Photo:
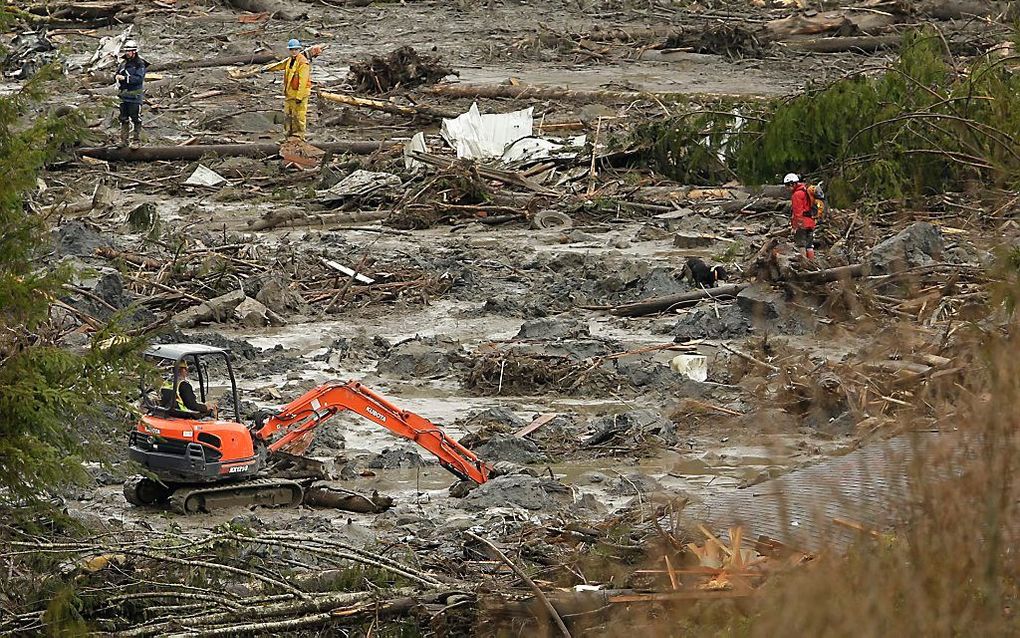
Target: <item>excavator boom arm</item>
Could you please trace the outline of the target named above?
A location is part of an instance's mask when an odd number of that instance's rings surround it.
[[[396,435],[413,441],[436,456],[443,467],[462,479],[469,479],[481,485],[489,478],[491,467],[427,419],[408,411],[401,410],[383,397],[356,381],[344,382],[330,382],[313,389],[284,407],[278,414],[267,419],[264,425],[255,432],[256,437],[266,442],[270,453],[286,449],[290,445],[308,436],[312,430],[342,411],[349,410],[387,429]],[[282,431],[283,435],[270,443],[270,438]]]

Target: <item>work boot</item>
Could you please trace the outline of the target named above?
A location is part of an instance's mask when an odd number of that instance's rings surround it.
[[[121,122],[120,139],[120,146],[123,147],[128,146],[129,142],[130,124],[127,122]]]
[[[141,139],[141,128],[142,128],[140,124],[135,124],[133,131],[132,145],[136,146],[140,145]]]

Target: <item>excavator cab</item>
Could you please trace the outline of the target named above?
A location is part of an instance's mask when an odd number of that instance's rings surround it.
[[[142,388],[142,408],[148,414],[167,417],[197,419],[202,418],[197,412],[179,409],[175,390],[180,382],[179,365],[182,361],[191,370],[196,370],[195,379],[198,383],[193,385],[198,402],[205,404],[211,401],[211,383],[209,371],[209,363],[224,364],[226,375],[230,383],[229,394],[229,413],[223,416],[229,416],[236,421],[240,420],[239,400],[236,383],[231,364],[229,353],[223,349],[197,344],[165,344],[152,346],[142,354],[166,371],[165,382],[158,388]]]

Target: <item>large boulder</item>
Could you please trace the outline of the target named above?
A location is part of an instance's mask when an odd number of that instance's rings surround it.
[[[530,510],[555,510],[570,504],[573,500],[572,494],[569,488],[554,479],[535,477],[523,474],[496,476],[473,490],[461,501],[460,506],[467,510],[478,511],[499,507],[515,507]]]
[[[267,280],[255,296],[256,300],[278,315],[285,316],[294,312],[303,312],[308,305],[298,291],[291,288],[289,279],[285,275],[277,274]]]
[[[915,222],[896,235],[881,242],[873,248],[866,260],[872,275],[890,274],[922,266],[930,265],[941,260],[944,247],[943,237],[937,227],[927,222]]]

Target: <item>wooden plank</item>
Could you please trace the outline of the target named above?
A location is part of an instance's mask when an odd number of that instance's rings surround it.
[[[546,413],[538,416],[529,424],[515,433],[514,436],[517,438],[522,438],[534,432],[558,416],[558,413]]]

